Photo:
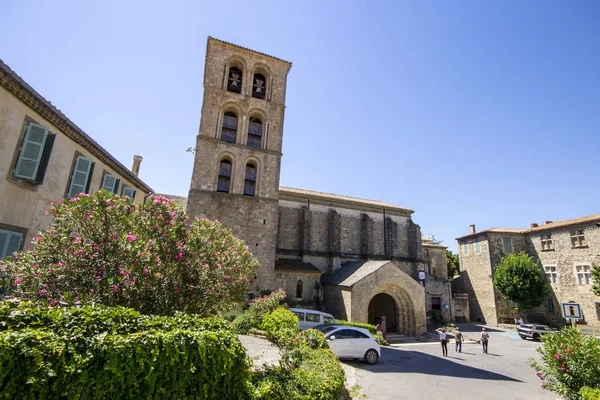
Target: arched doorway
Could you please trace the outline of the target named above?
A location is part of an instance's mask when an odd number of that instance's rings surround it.
[[[398,323],[398,309],[395,300],[389,294],[383,293],[379,293],[372,298],[369,304],[368,311],[368,323],[375,325],[381,323],[384,327],[384,332],[398,332],[399,328]]]

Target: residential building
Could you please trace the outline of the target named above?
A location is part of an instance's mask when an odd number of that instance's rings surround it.
[[[0,60],[0,259],[16,251],[30,248],[32,239],[40,229],[47,227],[51,221],[51,216],[44,214],[50,204],[83,192],[90,193],[103,188],[112,192],[133,197],[138,205],[153,190],[138,177],[142,157],[134,156],[133,171],[128,169],[83,131]]]
[[[600,325],[600,298],[591,292],[593,282],[590,272],[594,264],[600,264],[600,213],[584,217],[560,221],[546,221],[543,225],[531,224],[529,229],[517,229],[493,228],[478,232],[472,224],[470,234],[457,239],[459,245],[461,274],[465,281],[465,290],[469,295],[472,320],[495,324],[503,322],[512,322],[518,305],[505,298],[493,287],[492,280],[493,273],[501,258],[507,254],[524,251],[534,259],[546,275],[551,288],[551,294],[541,306],[529,311],[526,316],[530,321],[553,324],[560,327],[565,322],[562,317],[561,304],[570,302],[580,304],[583,312],[583,321],[591,325]]]

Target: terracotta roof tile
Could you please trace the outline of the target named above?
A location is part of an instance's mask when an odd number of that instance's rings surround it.
[[[410,209],[379,201],[363,199],[359,198],[327,193],[286,187],[279,187],[279,194],[317,199],[328,201],[338,201],[363,206],[379,208],[384,208],[391,211],[395,211],[412,214],[414,211]]]

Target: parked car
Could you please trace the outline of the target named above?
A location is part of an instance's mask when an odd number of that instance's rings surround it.
[[[330,314],[310,309],[306,309],[290,308],[290,311],[294,313],[298,317],[299,321],[299,327],[301,331],[306,329],[313,328],[319,325],[330,324],[335,324],[336,322],[335,318]]]
[[[378,362],[381,354],[380,346],[374,336],[366,329],[342,325],[326,325],[315,328],[324,333],[330,348],[335,355],[339,358],[364,359],[367,364],[374,364]]]
[[[521,324],[518,328],[518,332],[519,336],[523,339],[529,338],[535,340],[539,340],[541,336],[550,333],[555,333],[559,331],[546,325],[530,324]]]

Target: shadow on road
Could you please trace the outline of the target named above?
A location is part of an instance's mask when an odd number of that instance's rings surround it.
[[[454,358],[459,360],[463,359],[452,357],[444,358],[417,351],[410,351],[394,348],[382,348],[382,354],[378,364],[370,365],[361,362],[353,361],[347,361],[348,365],[374,373],[388,373],[392,372],[409,373],[418,373],[428,375],[440,375],[461,378],[479,379],[505,381],[524,382],[508,376],[477,368],[460,364],[450,360]],[[496,356],[495,354],[487,354]]]

